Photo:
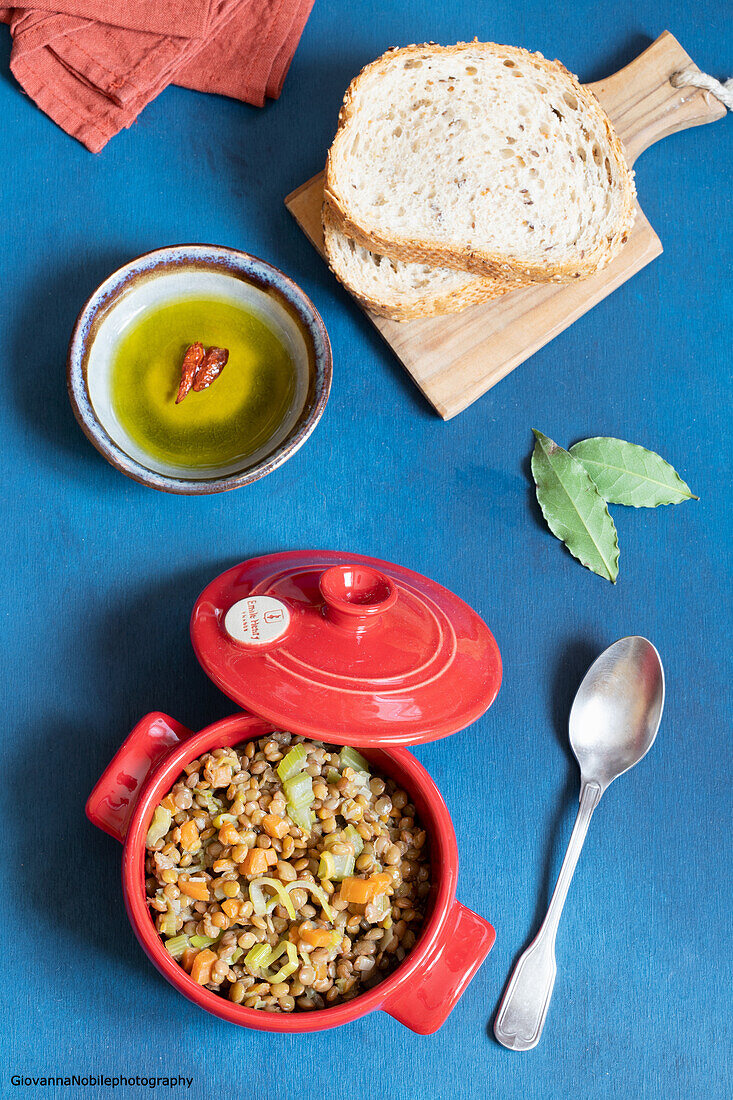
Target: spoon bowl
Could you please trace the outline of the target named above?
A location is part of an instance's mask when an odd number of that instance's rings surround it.
[[[657,649],[646,639],[638,635],[620,639],[605,650],[590,667],[579,688],[572,706],[569,722],[570,744],[580,766],[583,782],[595,780],[603,792],[615,778],[627,771],[642,759],[653,745],[661,720],[665,690],[663,667]]]

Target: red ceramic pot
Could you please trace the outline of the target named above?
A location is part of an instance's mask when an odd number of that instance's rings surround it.
[[[485,711],[497,692],[502,671],[497,647],[485,624],[455,596],[415,573],[369,559],[324,552],[316,554],[284,554],[253,560],[216,578],[198,600],[191,623],[194,644],[207,672],[241,703],[244,689],[236,680],[246,673],[250,692],[259,662],[269,706],[277,721],[241,712],[194,733],[162,713],[148,714],[132,731],[96,785],[86,805],[90,821],[123,843],[122,880],[127,913],[142,947],[159,971],[188,999],[225,1020],[258,1030],[301,1033],[339,1026],[380,1008],[420,1035],[432,1033],[442,1025],[494,943],[494,927],[456,900],[458,861],[455,832],[444,801],[427,771],[407,749],[399,745],[389,722],[400,720],[404,739],[429,740],[444,733],[424,722],[420,738],[413,729],[415,700],[433,699],[441,674],[444,679],[439,719],[458,718],[455,673],[462,685],[465,714],[473,720],[479,696]],[[207,751],[262,737],[277,728],[285,728],[335,744],[356,744],[368,760],[409,792],[430,844],[431,889],[425,926],[414,948],[384,982],[347,1003],[314,1012],[270,1013],[237,1005],[197,984],[167,952],[148,911],[145,886],[145,837],[155,808],[170,790],[186,765]],[[349,694],[336,662],[343,659],[352,679],[351,726],[344,729],[322,715],[323,726],[314,734],[314,716],[307,706],[311,690],[328,711],[327,681],[332,678],[339,694]],[[455,628],[446,635],[411,633],[430,604],[429,626],[434,627],[444,612]],[[374,654],[400,664],[402,680],[390,666],[371,694],[358,689],[374,679]],[[298,697],[307,721],[300,726],[294,713],[285,722],[280,708],[291,698],[293,672],[298,678]],[[298,642],[321,657],[319,670],[306,685]],[[480,667],[483,692],[465,682],[472,664]],[[371,702],[379,702],[370,738],[363,724]],[[284,683],[282,698],[273,698],[273,663]],[[239,612],[245,601],[264,596],[257,607],[246,606],[245,642]],[[417,637],[427,638],[434,660],[426,661]],[[413,701],[412,714],[405,704],[405,690]],[[285,628],[276,604],[284,605]],[[319,647],[314,641],[313,630],[321,634]]]

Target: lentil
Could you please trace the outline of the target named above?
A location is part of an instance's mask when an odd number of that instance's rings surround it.
[[[378,984],[404,959],[419,937],[430,889],[428,842],[407,793],[388,777],[368,776],[368,787],[352,767],[341,768],[339,751],[283,731],[235,748],[215,749],[187,765],[164,802],[174,814],[168,834],[148,849],[145,867],[148,902],[158,928],[175,926],[176,935],[203,935],[213,940],[192,976],[212,991],[246,1007],[275,1012],[309,1011],[345,1002]],[[307,750],[303,773],[312,777],[314,822],[307,836],[288,816],[285,791],[275,768],[292,746],[300,744]],[[374,905],[350,903],[340,898],[341,881],[318,878],[322,853],[328,849],[342,859],[353,852],[352,875],[365,880],[376,874],[391,884]],[[273,982],[267,975],[289,963],[287,954],[261,969],[247,968],[246,955],[257,943],[275,947],[283,941],[296,946],[300,962],[287,981]],[[262,876],[280,882],[283,888],[300,880],[287,894],[297,919],[293,920],[278,894],[267,894],[267,912],[256,915],[248,884]],[[300,937],[307,928],[335,934],[332,946],[313,946]],[[266,869],[260,874],[244,874],[252,850],[268,853]],[[333,912],[329,921],[319,897],[303,886],[309,882],[326,892]],[[328,782],[327,773],[334,768],[341,772],[336,783]],[[189,947],[186,954],[188,971],[197,949]]]

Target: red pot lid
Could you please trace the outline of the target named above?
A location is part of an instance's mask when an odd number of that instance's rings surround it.
[[[254,558],[227,571],[208,585],[195,604],[191,625],[192,643],[202,667],[222,691],[244,708],[282,728],[318,739],[354,745],[424,743],[451,734],[475,721],[492,704],[501,682],[501,660],[496,642],[483,620],[465,603],[442,586],[405,568],[375,559],[329,551],[296,551]]]

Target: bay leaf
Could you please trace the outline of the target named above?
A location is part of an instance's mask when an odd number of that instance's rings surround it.
[[[595,483],[601,495],[607,502],[635,507],[655,507],[660,505],[675,504],[691,499],[697,499],[672,466],[656,453],[641,446],[611,437],[595,437],[581,441],[570,448],[569,453],[583,465]]]
[[[533,430],[536,441],[531,462],[532,473],[536,486],[537,499],[545,519],[551,531],[586,568],[615,583],[618,573],[619,552],[616,529],[605,502],[584,466],[567,451],[537,430]]]

